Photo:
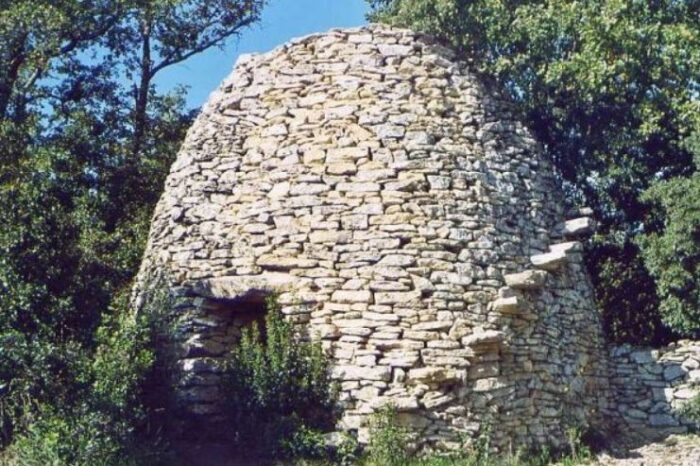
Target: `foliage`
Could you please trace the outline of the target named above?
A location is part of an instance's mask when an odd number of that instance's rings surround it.
[[[368,454],[361,464],[368,466],[522,466],[542,466],[553,464],[571,466],[588,463],[592,456],[590,450],[583,444],[581,431],[577,429],[568,429],[567,434],[569,452],[559,457],[552,455],[547,448],[527,455],[522,452],[506,455],[496,455],[491,452],[490,442],[491,430],[489,424],[485,425],[478,437],[471,443],[466,443],[459,451],[445,452],[429,455],[409,454],[408,444],[410,436],[407,430],[397,424],[397,411],[391,406],[386,406],[374,413],[370,426],[370,442]]]
[[[320,439],[317,433],[332,428],[336,415],[337,388],[330,378],[329,363],[319,342],[304,341],[295,333],[293,325],[282,316],[274,299],[269,297],[263,336],[256,323],[243,330],[240,342],[233,350],[227,378],[228,397],[231,401],[230,411],[236,443],[245,446],[250,453],[263,456],[280,456],[298,453],[317,455],[320,448]]]
[[[678,414],[686,420],[691,422],[691,428],[696,432],[700,431],[700,392],[691,398],[683,403],[683,404],[678,410]]]
[[[166,292],[158,291],[138,316],[130,311],[125,297],[119,300],[119,308],[114,309],[97,331],[97,346],[92,358],[78,356],[70,379],[61,381],[61,386],[71,388],[71,395],[47,401],[37,407],[35,416],[21,434],[15,437],[7,452],[10,464],[29,465],[50,465],[141,464],[147,460],[154,465],[163,453],[159,447],[160,437],[149,432],[149,423],[155,419],[151,414],[157,407],[146,403],[146,397],[150,391],[164,385],[162,380],[156,380],[157,369],[163,361],[154,350],[154,339],[164,331],[163,311],[169,308]]]
[[[337,445],[334,454],[334,459],[333,464],[337,466],[349,466],[356,463],[359,459],[360,451],[359,443],[355,437],[346,433],[341,433],[341,440]]]
[[[655,282],[644,266],[637,245],[632,242],[623,239],[623,244],[617,244],[610,237],[606,238],[596,235],[586,251],[585,258],[593,280],[597,301],[601,307],[603,328],[609,341],[616,344],[650,345],[659,346],[668,343],[673,337],[673,333],[662,321],[659,311],[659,300],[655,291]]]
[[[405,464],[408,460],[409,456],[407,447],[410,437],[409,431],[405,428],[398,425],[396,408],[390,405],[386,405],[378,410],[374,413],[370,422],[370,442],[368,448],[368,464],[373,465],[400,466]]]
[[[367,0],[373,7],[372,19],[426,31],[448,40],[477,70],[496,78],[514,101],[526,123],[542,143],[544,153],[557,167],[571,203],[593,206],[600,228],[602,247],[598,253],[612,252],[613,257],[597,256],[627,278],[610,284],[608,272],[596,277],[599,293],[608,297],[620,290],[631,308],[650,310],[658,298],[650,291],[637,296],[634,276],[648,282],[648,275],[637,257],[628,256],[635,249],[625,246],[641,233],[652,233],[667,220],[647,202],[653,195],[642,194],[656,181],[688,176],[693,170],[691,152],[683,142],[698,126],[700,51],[700,24],[695,20],[700,10],[699,2],[600,0],[472,0]],[[688,273],[677,270],[657,284],[666,305],[663,312],[669,325],[686,334],[693,329],[676,314],[689,312],[688,301],[674,296],[663,282],[674,281],[673,287],[686,286]],[[615,299],[608,299],[608,314],[620,312]],[[612,265],[620,251],[615,245],[623,245],[625,260]],[[642,330],[638,322],[632,322],[635,333]],[[674,234],[666,234],[666,242],[675,241]],[[645,335],[643,339],[658,339],[660,335]],[[655,263],[645,258],[646,266],[655,267]],[[657,281],[662,273],[658,269],[653,274]],[[624,290],[615,287],[620,284],[632,286]],[[645,330],[661,329],[655,324]],[[652,191],[661,196],[660,187]]]
[[[689,140],[689,146],[694,150],[696,170],[690,177],[679,177],[654,184],[645,194],[645,198],[661,209],[663,213],[660,217],[664,219],[663,229],[658,232],[651,232],[640,237],[639,242],[642,249],[645,264],[656,280],[657,292],[661,301],[659,308],[665,322],[678,331],[696,338],[700,337],[700,132]]]
[[[0,449],[19,436],[21,445],[52,431],[71,429],[82,423],[119,440],[127,437],[96,426],[107,419],[118,424],[114,417],[130,411],[137,399],[136,380],[149,364],[135,331],[146,323],[125,321],[124,296],[137,269],[149,229],[150,218],[169,167],[194,113],[185,109],[184,89],[162,94],[153,87],[153,78],[160,72],[198,52],[217,45],[258,19],[264,0],[51,0],[0,1],[0,136],[0,274]],[[139,419],[124,419],[124,426],[140,424]]]

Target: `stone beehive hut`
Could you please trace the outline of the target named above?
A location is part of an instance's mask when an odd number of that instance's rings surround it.
[[[192,415],[213,421],[221,415],[220,366],[243,326],[264,316],[263,297],[277,294],[283,312],[309,337],[321,339],[333,361],[335,378],[340,382],[343,414],[338,427],[356,432],[365,440],[368,415],[387,402],[397,406],[400,421],[410,426],[425,444],[454,446],[465,433],[474,435],[492,424],[492,442],[499,447],[563,442],[567,427],[595,422],[608,406],[602,336],[589,282],[583,268],[576,236],[591,230],[588,218],[566,219],[552,167],[541,158],[532,136],[514,117],[505,101],[447,49],[424,35],[375,25],[358,29],[338,30],[293,41],[269,53],[241,58],[230,76],[213,95],[192,127],[172,169],[156,211],[140,278],[140,291],[155,273],[165,272],[178,297],[173,310],[181,349],[179,395]]]

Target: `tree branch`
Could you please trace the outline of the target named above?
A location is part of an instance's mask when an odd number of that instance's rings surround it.
[[[167,67],[181,62],[216,45],[231,36],[238,34],[240,29],[252,23],[256,19],[252,18],[249,18],[238,23],[232,28],[217,35],[213,38],[195,46],[189,51],[183,54],[175,54],[166,58],[152,68],[152,74],[154,75],[161,70]]]

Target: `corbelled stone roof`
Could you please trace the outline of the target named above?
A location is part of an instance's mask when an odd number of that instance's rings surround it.
[[[424,443],[455,447],[464,432],[474,434],[491,423],[493,445],[563,443],[569,425],[596,422],[608,401],[601,327],[576,237],[592,230],[587,218],[566,221],[552,168],[539,154],[538,146],[501,98],[446,47],[431,38],[406,30],[373,25],[362,28],[332,31],[295,40],[266,54],[241,57],[230,77],[214,92],[190,131],[169,176],[156,212],[140,277],[142,290],[154,272],[165,272],[181,298],[173,312],[180,322],[182,351],[182,395],[194,414],[213,419],[220,414],[216,369],[244,323],[235,311],[269,293],[278,293],[283,312],[309,334],[322,339],[334,362],[334,376],[342,383],[343,429],[355,431],[365,440],[367,415],[385,402],[397,405],[403,421],[419,432]]]

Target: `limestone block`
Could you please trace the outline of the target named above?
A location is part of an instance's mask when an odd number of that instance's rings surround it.
[[[581,242],[577,241],[566,242],[553,244],[549,246],[550,251],[555,252],[563,252],[567,254],[574,253],[579,253],[583,251],[583,246]]]
[[[423,367],[409,370],[408,372],[407,379],[408,383],[417,384],[415,383],[436,384],[450,382],[457,382],[464,376],[458,370],[435,367]]]
[[[530,258],[533,265],[538,268],[549,271],[555,271],[565,264],[567,260],[567,256],[565,252],[561,251],[554,251],[546,253],[535,255]]]
[[[578,236],[582,236],[592,234],[595,230],[595,222],[592,218],[588,217],[581,217],[576,219],[568,220],[564,223],[563,234],[570,237]]]
[[[417,351],[403,351],[398,350],[385,353],[378,363],[381,365],[394,367],[407,368],[414,367],[418,363],[420,356]]]
[[[417,291],[405,292],[378,292],[380,291],[374,293],[375,299],[376,304],[403,304],[411,302],[420,299],[421,293]]]
[[[405,128],[401,126],[387,124],[377,127],[377,137],[381,139],[397,139],[403,137],[405,133]]]
[[[386,366],[367,367],[363,366],[343,365],[338,365],[332,368],[332,376],[337,379],[348,380],[360,380],[383,381],[387,382],[391,380],[391,368]]]
[[[332,300],[336,302],[343,303],[372,303],[372,293],[367,290],[337,290],[332,295]]]
[[[494,330],[478,330],[470,335],[463,337],[461,341],[465,347],[477,348],[492,347],[497,350],[504,341],[504,335],[502,332]]]
[[[352,233],[345,231],[321,230],[317,230],[309,233],[309,241],[312,243],[327,243],[338,244],[347,243],[351,242],[352,238]]]
[[[378,397],[370,401],[370,405],[373,409],[377,409],[389,405],[393,406],[398,412],[402,412],[415,410],[419,407],[417,398],[415,396],[405,395],[403,396],[386,396]]]
[[[511,296],[513,297],[501,298],[497,299],[492,302],[492,309],[496,312],[503,314],[517,314],[521,309],[521,304],[517,296]]]
[[[447,330],[453,327],[453,320],[435,320],[437,321],[423,322],[415,324],[410,328],[416,331],[434,331]]]
[[[377,47],[379,51],[382,55],[389,56],[405,56],[411,54],[413,49],[411,46],[394,44],[378,44]]]
[[[271,255],[264,255],[257,259],[256,264],[270,270],[288,270],[296,268],[310,268],[315,267],[318,263],[318,261],[299,257],[283,257]]]
[[[440,407],[449,403],[453,401],[458,397],[452,393],[444,393],[436,391],[428,392],[419,400],[421,405],[428,409],[434,409]]]
[[[506,387],[505,383],[497,377],[491,377],[489,378],[484,378],[476,380],[473,387],[473,391],[477,393],[482,392],[487,392],[496,390],[501,389]]]
[[[649,417],[649,424],[654,427],[666,427],[677,426],[680,424],[671,414],[651,414]]]
[[[335,339],[340,337],[341,333],[337,326],[332,324],[324,324],[322,325],[317,325],[313,327],[313,331],[316,336],[321,339]]]
[[[683,370],[683,368],[677,365],[670,365],[665,367],[663,373],[664,379],[667,381],[673,381],[681,378],[686,375],[686,371]]]
[[[541,270],[528,270],[518,273],[504,275],[504,280],[509,287],[522,290],[536,290],[542,288],[544,285],[548,276],[548,272]]]
[[[197,374],[204,373],[220,373],[224,371],[223,363],[220,359],[208,357],[198,357],[179,360],[180,366],[183,371]]]
[[[227,349],[224,345],[217,341],[210,339],[208,339],[200,335],[196,335],[189,338],[184,345],[186,353],[186,357],[219,356],[223,354]]]
[[[473,322],[465,319],[457,319],[454,323],[450,329],[449,334],[450,338],[454,340],[459,340],[463,337],[472,333]]]
[[[196,295],[218,299],[234,299],[243,297],[270,294],[279,294],[292,290],[309,286],[310,280],[285,273],[266,271],[258,275],[250,275],[222,277],[198,281],[191,289]],[[214,322],[213,326],[219,326],[220,322]]]
[[[500,373],[499,363],[491,362],[490,363],[486,363],[474,365],[469,368],[468,376],[469,380],[475,380],[485,378],[497,377]]]

